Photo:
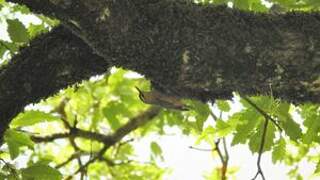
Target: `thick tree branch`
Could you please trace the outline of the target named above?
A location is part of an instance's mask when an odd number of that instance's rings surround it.
[[[281,98],[293,102],[320,101],[320,92],[318,88],[318,78],[320,63],[320,32],[316,31],[320,26],[320,13],[290,13],[276,15],[244,12],[222,6],[198,5],[184,1],[159,0],[155,1],[136,0],[98,1],[82,1],[60,1],[56,3],[70,19],[59,18],[66,24],[71,22],[78,29],[75,33],[91,47],[98,54],[109,60],[112,64],[140,72],[152,81],[154,87],[170,94],[204,100],[213,100],[217,98],[230,98],[233,91],[238,91],[246,95],[259,94],[267,94],[269,84],[272,84],[275,98]],[[20,3],[25,3],[33,10],[37,12],[46,12],[46,7],[39,2],[11,0]],[[54,14],[60,14],[57,10]]]
[[[13,57],[9,64],[0,70],[0,120],[1,124],[0,129],[0,137],[2,137],[12,118],[22,111],[25,106],[30,103],[34,103],[57,92],[61,89],[95,75],[104,73],[108,67],[107,63],[97,55],[93,54],[89,47],[67,30],[61,27],[57,27],[50,33],[41,36],[32,41],[29,46],[20,50],[19,54]]]

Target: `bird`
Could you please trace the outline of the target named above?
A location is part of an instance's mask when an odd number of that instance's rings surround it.
[[[188,111],[189,109],[189,107],[185,104],[184,104],[180,98],[162,93],[159,91],[154,89],[150,91],[149,92],[140,90],[138,87],[135,87],[139,93],[139,99],[143,102],[147,104],[155,105],[163,107],[169,109],[173,109],[183,111]]]

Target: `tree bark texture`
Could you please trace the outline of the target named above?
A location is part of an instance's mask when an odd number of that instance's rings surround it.
[[[102,73],[107,65],[121,67],[136,71],[146,76],[152,83],[153,88],[171,95],[208,101],[218,99],[230,99],[234,90],[244,95],[268,95],[272,92],[274,97],[296,103],[311,102],[320,103],[320,14],[316,12],[306,13],[298,12],[276,15],[241,11],[224,6],[198,5],[186,1],[158,0],[35,0],[9,0],[29,7],[31,11],[59,19],[62,25],[72,33],[65,32],[71,40],[80,37],[70,45],[66,39],[52,38],[55,32],[42,36],[41,43],[50,43],[54,44],[41,53],[36,49],[39,38],[35,40],[18,55],[14,58],[7,68],[0,76],[0,105],[6,107],[5,111],[15,111],[1,121],[8,122],[25,104],[33,102],[45,97],[70,84],[89,77],[89,75]],[[20,60],[31,71],[29,66],[33,67],[32,73],[23,73],[23,77],[16,73],[20,68]],[[36,82],[40,92],[33,90],[33,84],[30,92],[25,90],[31,82]],[[74,73],[72,78],[57,76],[66,70]],[[52,74],[36,74],[40,70],[34,65],[38,65]],[[17,81],[12,81],[16,77],[23,78],[19,88],[14,87]],[[87,68],[81,64],[85,62],[90,64],[92,68]],[[80,71],[87,71],[86,75],[75,73]],[[20,95],[12,99],[11,95],[16,93]],[[53,83],[46,81],[51,76]],[[2,79],[11,77],[10,82]],[[32,54],[36,54],[36,58],[32,58]],[[46,89],[47,85],[53,88]],[[11,103],[6,103],[9,98]],[[59,54],[60,50],[65,53]]]
[[[47,34],[33,40],[28,47],[21,49],[20,53],[15,56],[5,68],[1,69],[0,74],[0,120],[1,124],[0,129],[0,136],[1,138],[4,132],[13,117],[23,110],[23,109],[27,104],[37,102],[42,99],[54,94],[61,89],[97,74],[101,74],[106,71],[108,64],[98,56],[93,54],[91,50],[78,38],[72,35],[69,31],[62,27],[59,27]]]

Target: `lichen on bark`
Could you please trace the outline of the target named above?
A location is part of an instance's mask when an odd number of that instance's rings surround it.
[[[103,57],[114,65],[137,71],[145,75],[152,82],[154,87],[163,92],[179,96],[204,100],[224,99],[232,97],[232,92],[237,91],[247,95],[267,95],[272,91],[275,97],[292,102],[304,102],[308,101],[319,102],[319,93],[316,89],[319,70],[319,38],[320,18],[319,13],[313,13],[293,12],[275,15],[263,13],[245,12],[223,6],[203,5],[198,5],[181,1],[162,0],[157,2],[149,3],[140,3],[144,1],[117,1],[109,5],[108,10],[110,14],[105,22],[97,23],[93,26],[88,24],[88,19],[98,19],[94,15],[84,20],[79,18],[79,24],[96,50],[101,53]],[[186,55],[188,60],[183,60]]]

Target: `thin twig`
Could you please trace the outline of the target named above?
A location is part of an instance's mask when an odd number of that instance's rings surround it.
[[[253,107],[262,115],[266,118],[264,119],[267,119],[271,121],[281,132],[282,130],[282,129],[276,120],[274,119],[263,110],[259,107],[249,98],[245,96],[240,95],[242,99],[243,99]]]
[[[114,157],[116,158],[120,150],[120,148],[126,144],[127,144],[134,141],[134,138],[131,138],[129,139],[118,143],[116,147],[113,149],[115,149],[113,153],[112,152],[113,156]]]
[[[72,146],[74,149],[74,151],[79,152],[81,152],[81,150],[77,145],[75,141],[75,138],[73,137],[69,137],[69,141]],[[78,155],[77,160],[79,167],[83,166],[81,165],[83,164],[80,156],[79,157]],[[84,176],[85,172],[81,172],[80,176],[81,178],[79,179],[83,180],[84,178]]]
[[[224,155],[223,155],[221,150],[220,149],[219,145],[220,143],[220,138],[219,140],[215,142],[215,147],[216,145],[215,149],[217,152],[222,164],[223,165],[225,161],[224,159]]]
[[[229,155],[226,143],[226,139],[224,138],[220,138],[215,143],[215,149],[217,152],[219,157],[222,164],[221,175],[221,180],[226,180],[227,178],[226,174],[227,174],[228,165],[229,159]],[[220,116],[219,118],[211,111],[210,110],[210,114],[215,122],[220,118],[221,120],[222,116],[222,111],[220,111]],[[223,155],[221,150],[219,146],[220,142],[221,139],[222,139],[223,143],[224,155]]]
[[[97,160],[101,158],[102,158],[103,155],[109,147],[110,146],[106,145],[97,153],[98,154],[84,164],[77,169],[73,174],[73,175],[67,177],[66,180],[68,180],[72,179],[72,177],[80,172],[84,171],[89,165],[93,163]]]
[[[69,180],[73,177],[71,176],[78,174],[78,173],[84,171],[91,164],[98,160],[103,158],[103,156],[105,153],[109,148],[117,143],[125,136],[139,127],[144,125],[153,119],[160,112],[160,108],[156,107],[153,107],[146,111],[133,118],[128,122],[121,127],[117,129],[114,133],[107,136],[105,137],[108,137],[104,139],[104,145],[102,149],[91,159],[81,166],[70,176],[65,179]]]
[[[226,161],[230,160],[229,159],[229,153],[227,147],[226,143],[227,145],[226,140],[225,138],[221,139],[223,140],[223,144],[225,157]]]
[[[258,168],[257,172],[253,178],[251,179],[254,180],[258,177],[259,173],[261,177],[264,180],[265,180],[265,177],[262,170],[261,165],[261,159],[262,155],[265,142],[267,129],[269,121],[269,119],[265,118],[265,121],[263,129],[263,133],[261,139],[261,144],[260,144],[258,157],[257,164],[257,168]]]
[[[55,166],[56,169],[58,169],[64,166],[69,163],[73,160],[80,156],[82,154],[79,153],[75,153],[73,154],[65,161]]]
[[[229,155],[226,143],[226,139],[224,138],[222,138],[224,151],[225,157],[224,155],[224,160],[222,169],[222,173],[221,178],[222,180],[226,180],[227,178],[226,173],[227,175],[228,165],[229,159]]]
[[[190,149],[192,149],[200,151],[211,152],[215,150],[216,149],[208,149],[200,148],[192,146],[189,146]]]

